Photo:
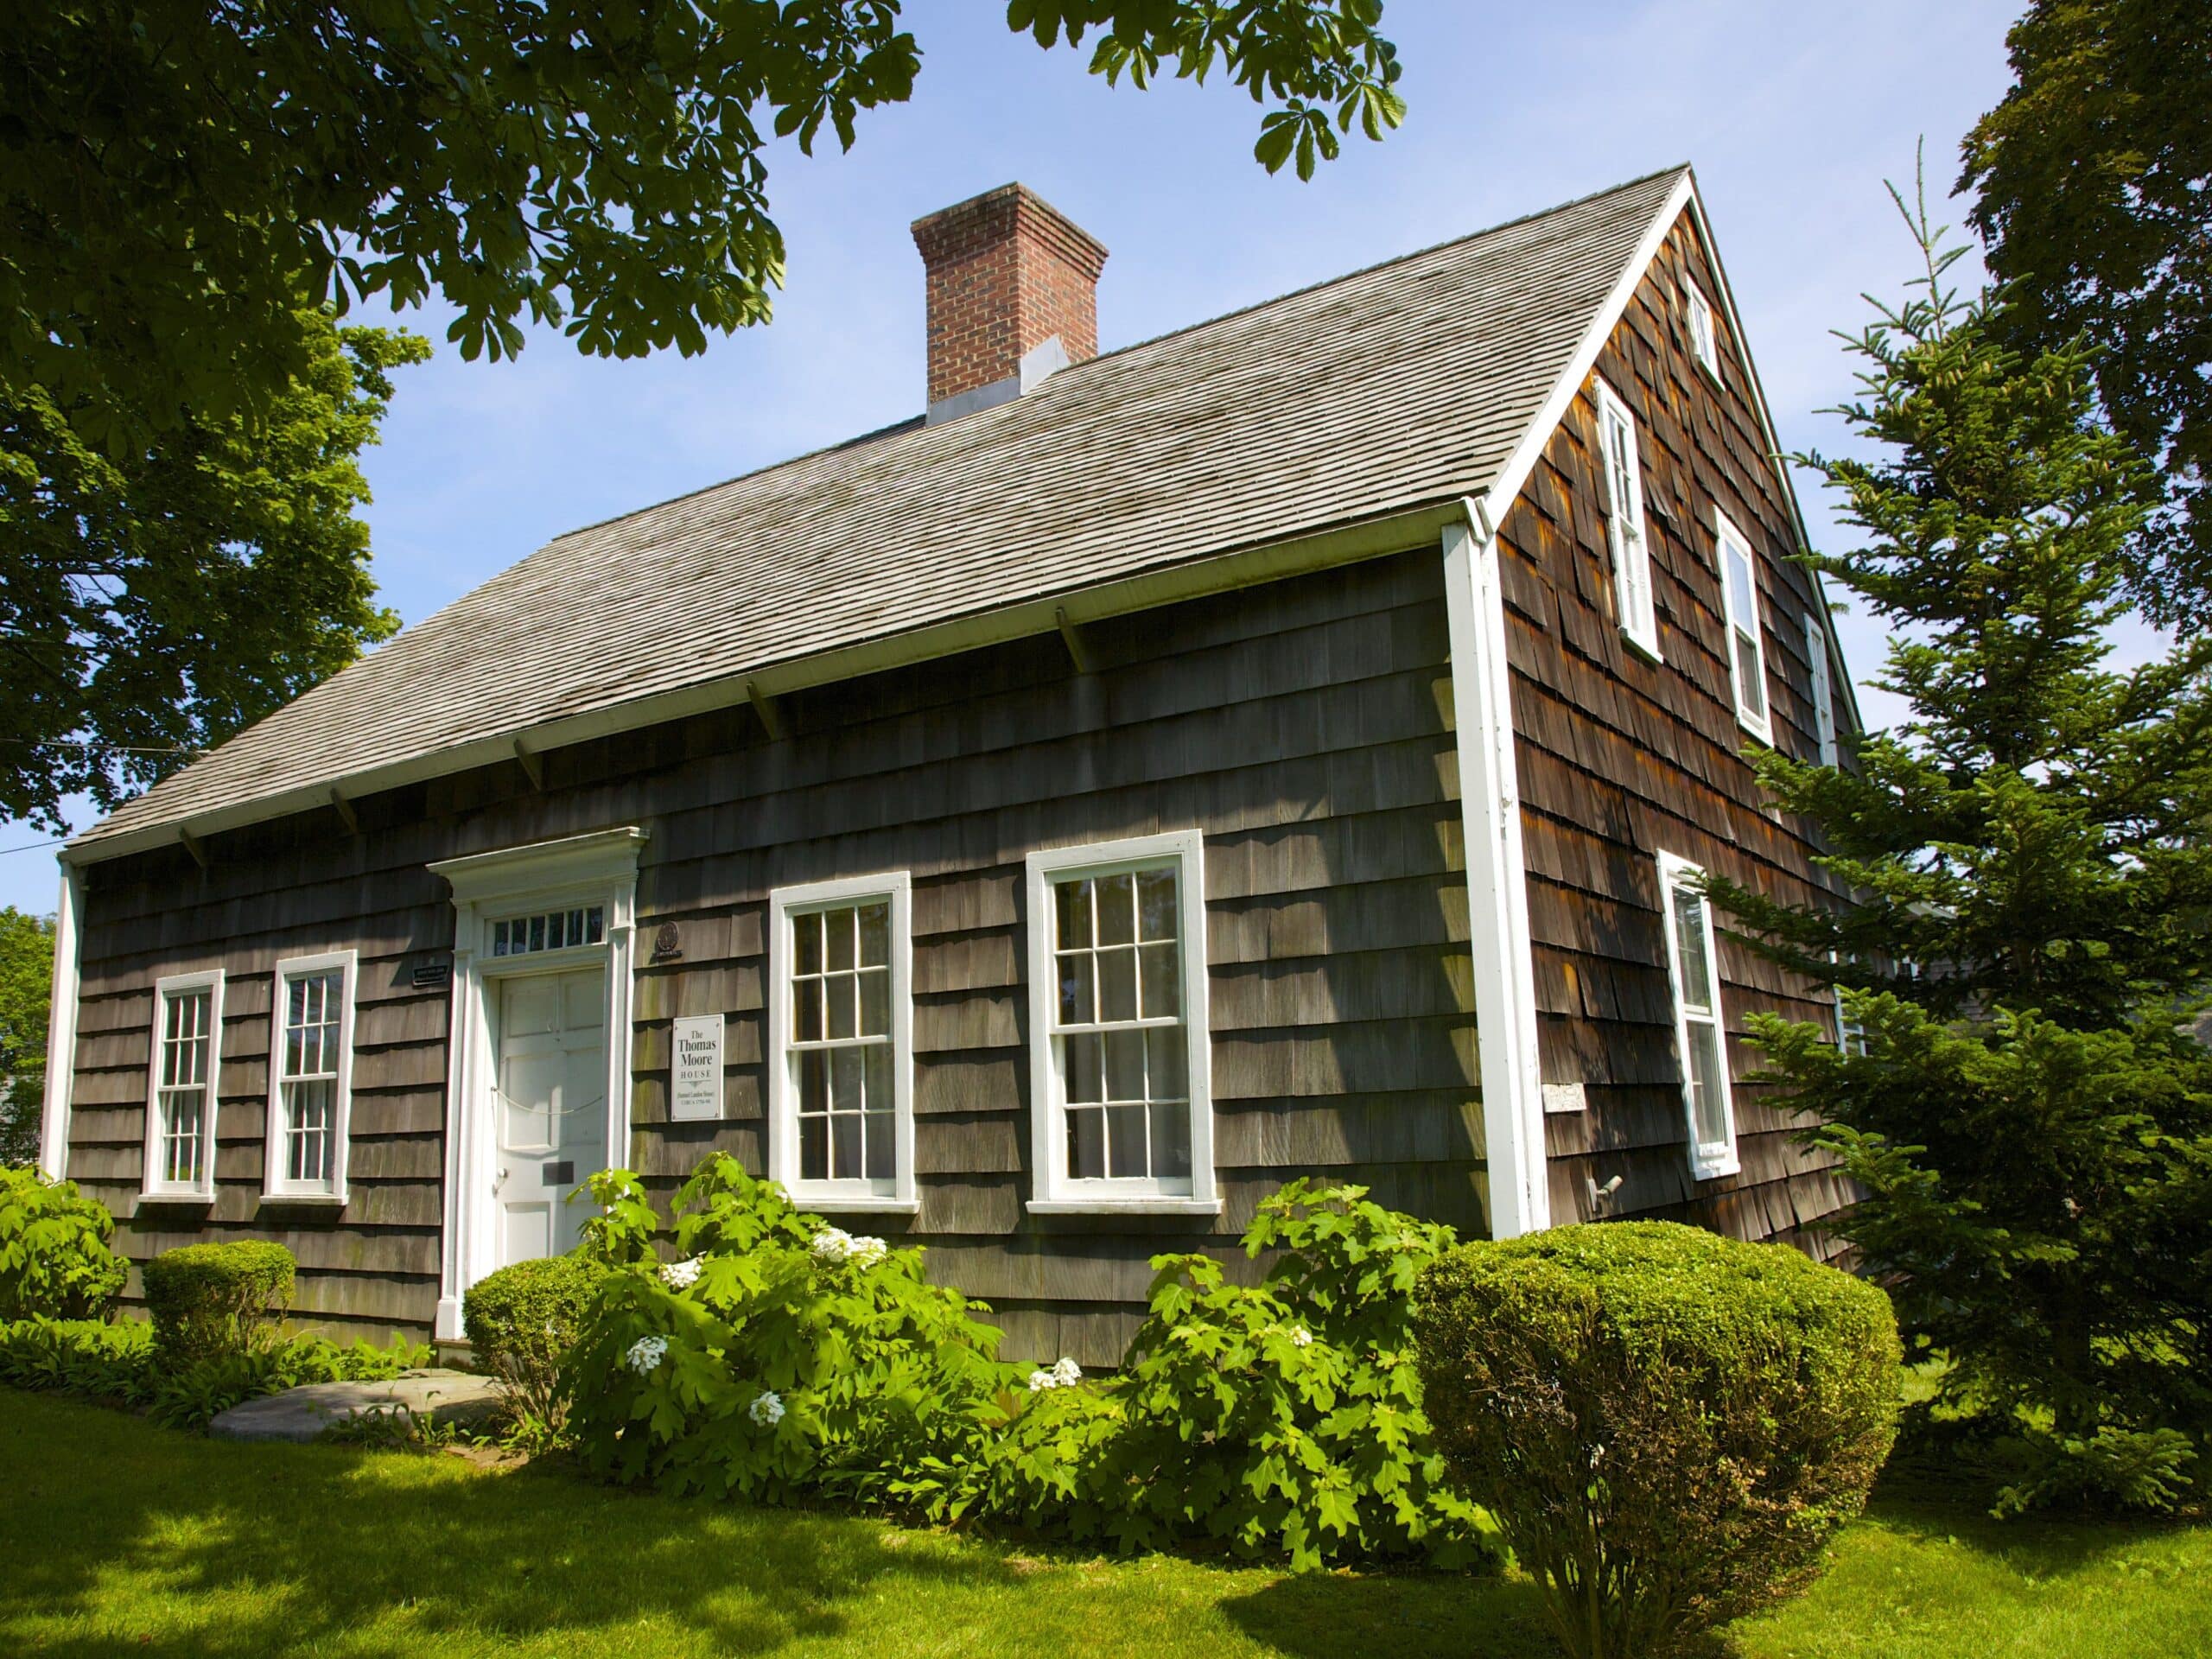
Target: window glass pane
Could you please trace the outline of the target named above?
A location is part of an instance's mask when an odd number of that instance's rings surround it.
[[[1733,606],[1738,626],[1747,630],[1753,626],[1758,613],[1755,602],[1755,591],[1748,551],[1732,541],[1726,543],[1727,556],[1727,577],[1730,591],[1730,602]]]
[[[587,912],[587,944],[598,944],[604,941],[604,914],[602,906],[591,906]]]
[[[1096,906],[1097,941],[1101,945],[1129,944],[1135,941],[1135,878],[1128,874],[1100,878],[1094,884]]]
[[[848,1046],[831,1050],[830,1095],[832,1109],[837,1112],[856,1112],[861,1109],[863,1067],[862,1054],[861,1049]]]
[[[820,1040],[824,1033],[822,1008],[823,982],[820,979],[802,979],[793,986],[794,1029],[798,1039],[803,1041]]]
[[[1129,947],[1112,950],[1102,949],[1096,953],[1098,981],[1099,1019],[1103,1021],[1127,1020],[1138,1017],[1135,976],[1136,951]]]
[[[799,1125],[800,1173],[803,1180],[825,1180],[829,1179],[829,1121],[824,1116],[802,1116]]]
[[[840,1112],[830,1116],[831,1166],[830,1179],[840,1180],[859,1179],[862,1174],[863,1163],[861,1153],[862,1118],[860,1114]]]
[[[864,1118],[865,1177],[871,1180],[882,1181],[893,1179],[894,1171],[895,1139],[893,1115],[887,1111],[870,1111]]]
[[[1076,1033],[1063,1038],[1065,1096],[1071,1103],[1096,1102],[1102,1099],[1102,1041],[1098,1033]]]
[[[1147,1019],[1177,1017],[1180,1013],[1179,945],[1169,943],[1141,946],[1141,1014]]]
[[[890,976],[887,968],[862,970],[859,976],[860,996],[860,1030],[862,1035],[887,1036],[890,1029]]]
[[[864,1104],[869,1111],[890,1111],[894,1105],[892,1076],[892,1047],[887,1042],[867,1045],[861,1052],[863,1056]]]
[[[1178,937],[1177,874],[1172,868],[1140,872],[1135,878],[1141,938],[1147,940],[1170,940]]]
[[[860,963],[867,967],[887,967],[889,961],[889,905],[884,901],[861,906],[858,912]]]
[[[827,968],[832,971],[848,969],[855,966],[855,912],[849,908],[824,912],[821,918],[824,936],[825,960]]]
[[[1147,1049],[1147,1069],[1150,1097],[1155,1101],[1187,1098],[1188,1088],[1186,1058],[1187,1037],[1183,1027],[1154,1027],[1145,1033]]]
[[[1137,1029],[1111,1031],[1103,1034],[1105,1098],[1115,1101],[1142,1101],[1146,1096],[1146,1033]]]
[[[828,1110],[830,1095],[828,1052],[817,1050],[800,1053],[795,1057],[798,1082],[799,1108],[803,1114],[817,1114]]]
[[[1151,1172],[1154,1177],[1163,1179],[1187,1178],[1191,1173],[1191,1150],[1189,1107],[1180,1101],[1155,1103],[1151,1108]]]
[[[1707,948],[1705,906],[1701,894],[1688,887],[1675,887],[1674,893],[1681,990],[1686,1007],[1710,1009],[1711,967]]]
[[[1148,1147],[1147,1113],[1141,1103],[1108,1105],[1103,1111],[1107,1121],[1108,1174],[1113,1178],[1141,1178],[1147,1173]]]
[[[1075,1179],[1095,1179],[1105,1176],[1104,1115],[1096,1106],[1069,1110],[1066,1114],[1068,1139],[1067,1160],[1069,1175]]]
[[[1090,883],[1087,880],[1071,880],[1056,883],[1054,890],[1059,945],[1065,949],[1086,946],[1092,943],[1090,927]]]
[[[849,1038],[855,1034],[855,976],[849,973],[829,975],[822,982],[826,1003],[826,1032],[830,1039]]]
[[[1064,1024],[1088,1024],[1096,1019],[1092,957],[1087,952],[1060,955],[1059,958],[1060,1021]]]
[[[1728,1140],[1728,1128],[1724,1109],[1721,1078],[1721,1035],[1715,1026],[1708,1022],[1692,1022],[1688,1027],[1695,1134],[1700,1146],[1724,1145]]]
[[[804,975],[819,974],[823,967],[821,932],[822,918],[817,912],[792,916],[791,922],[796,972]]]

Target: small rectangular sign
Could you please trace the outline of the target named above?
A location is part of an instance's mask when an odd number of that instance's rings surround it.
[[[1578,1113],[1586,1109],[1586,1086],[1580,1082],[1569,1083],[1548,1083],[1542,1084],[1542,1103],[1546,1114],[1560,1114]]]
[[[716,1120],[723,1116],[723,1070],[724,1016],[714,1015],[678,1017],[673,1020],[671,1099],[671,1116],[677,1121]]]

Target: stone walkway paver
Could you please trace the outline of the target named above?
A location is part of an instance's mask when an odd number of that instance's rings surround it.
[[[208,1429],[214,1438],[246,1441],[311,1441],[336,1422],[369,1412],[404,1407],[418,1416],[464,1423],[488,1416],[496,1406],[496,1385],[492,1378],[456,1370],[431,1369],[405,1371],[391,1381],[315,1383],[245,1402],[215,1416]]]

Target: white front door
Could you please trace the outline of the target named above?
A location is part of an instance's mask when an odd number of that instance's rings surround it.
[[[567,1199],[607,1164],[607,1066],[604,968],[593,967],[570,972],[512,976],[499,981],[496,1041],[498,1142],[494,1178],[500,1211],[499,1265],[563,1253],[576,1245],[591,1206]]]

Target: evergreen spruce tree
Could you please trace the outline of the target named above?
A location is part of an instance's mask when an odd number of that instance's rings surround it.
[[[1962,253],[1897,198],[1927,261],[1907,300],[1847,343],[1864,360],[1860,397],[1838,411],[1880,451],[1876,460],[1802,458],[1840,494],[1862,547],[1813,562],[1883,619],[1892,642],[1878,683],[1910,702],[1910,717],[1834,769],[1769,752],[1758,759],[1762,784],[1784,808],[1816,820],[1853,907],[1793,909],[1719,881],[1713,893],[1758,949],[1840,990],[1862,1038],[1841,1047],[1821,1028],[1763,1016],[1752,1023],[1769,1064],[1864,1192],[1839,1225],[1865,1270],[1891,1287],[1911,1352],[1944,1363],[1930,1418],[1966,1424],[2030,1460],[2008,1506],[2088,1492],[2158,1508],[2187,1499],[2197,1450],[2212,1429],[2206,1287],[2212,1283],[2212,1055],[2185,1030],[2212,980],[2212,643],[2199,639],[2132,670],[2116,665],[2109,637],[2145,511],[2140,458],[2094,417],[2088,347],[2015,352],[2001,286],[1965,301],[1946,275]]]

